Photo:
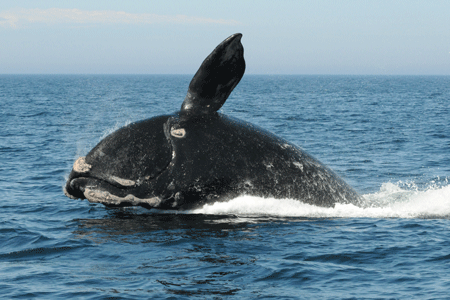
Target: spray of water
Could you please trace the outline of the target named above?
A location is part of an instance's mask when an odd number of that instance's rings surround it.
[[[299,201],[290,199],[281,199],[262,198],[250,196],[240,196],[228,202],[205,205],[203,208],[192,211],[191,213],[224,215],[253,216],[303,217],[314,218],[327,218],[331,217],[354,218],[446,218],[450,217],[450,185],[443,186],[431,185],[424,190],[420,191],[414,184],[409,184],[409,189],[404,183],[400,182],[395,184],[391,183],[387,183],[383,184],[377,193],[363,195],[365,202],[365,207],[360,207],[350,204],[338,204],[333,208],[326,208],[305,204]]]

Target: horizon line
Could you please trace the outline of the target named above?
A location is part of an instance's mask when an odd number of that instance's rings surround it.
[[[49,75],[47,76],[56,75],[64,75],[71,76],[75,75],[86,76],[109,76],[107,75],[116,76],[135,76],[139,75],[144,76],[194,76],[196,73],[0,73],[0,76],[16,76],[20,75],[33,76],[33,75],[40,76]],[[363,73],[359,74],[347,73],[322,73],[318,74],[310,73],[248,73],[243,76],[249,75],[262,76],[450,76],[450,74],[375,74]]]

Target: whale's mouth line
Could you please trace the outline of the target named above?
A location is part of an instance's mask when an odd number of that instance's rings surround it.
[[[118,180],[107,180],[93,176],[87,176],[87,174],[78,174],[70,179],[64,188],[64,192],[69,198],[76,199],[87,199],[91,202],[103,202],[96,198],[95,201],[91,201],[88,196],[86,190],[95,191],[112,191],[108,194],[123,198],[127,195],[132,194],[132,190],[137,187],[136,182],[129,180],[123,179],[125,185],[119,184]],[[133,185],[130,183],[133,182]],[[93,197],[90,198],[94,199]]]
[[[136,181],[132,180],[124,179],[114,176],[110,176],[108,179],[100,178],[99,178],[95,176],[87,176],[87,174],[77,174],[79,175],[72,178],[70,178],[69,184],[71,187],[73,183],[77,181],[84,180],[91,180],[107,184],[115,188],[122,190],[127,190],[135,188],[140,185],[141,180]],[[149,178],[152,179],[154,178]]]
[[[137,197],[132,194],[128,194],[123,197],[118,196],[104,190],[98,190],[93,187],[89,186],[85,188],[84,194],[87,200],[92,203],[99,203],[110,206],[134,206],[138,205],[152,207],[157,207],[161,204],[162,200],[158,197],[142,198]]]
[[[116,186],[107,181],[93,177],[79,176],[70,180],[69,184],[64,187],[64,191],[65,195],[72,199],[86,199],[92,203],[100,203],[109,206],[134,206],[138,205],[151,208],[161,205],[162,199],[158,197],[146,197],[140,198],[132,193],[132,187]],[[67,187],[69,187],[71,191],[77,191],[73,195],[69,191]]]

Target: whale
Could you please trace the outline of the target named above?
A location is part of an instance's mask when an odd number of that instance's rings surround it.
[[[334,207],[337,203],[359,205],[362,197],[328,167],[299,147],[254,124],[218,112],[245,73],[244,49],[241,42],[242,34],[238,33],[232,35],[219,44],[203,62],[189,84],[186,96],[179,111],[135,122],[121,128],[104,138],[86,155],[76,159],[64,188],[65,195],[73,199],[82,199],[112,207],[141,206],[149,209],[184,210],[199,208],[206,204],[227,201],[243,195],[280,199],[294,199],[307,204],[324,207]]]

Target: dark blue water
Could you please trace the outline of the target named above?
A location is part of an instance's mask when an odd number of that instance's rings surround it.
[[[364,209],[349,205],[338,205],[334,208],[319,208],[288,199],[280,200],[244,197],[185,213],[150,211],[142,208],[108,209],[101,205],[66,198],[61,190],[76,158],[85,154],[107,134],[130,122],[178,110],[185,95],[191,76],[12,76],[0,75],[0,298],[35,298],[135,299],[139,298],[198,299],[244,298],[249,299],[449,299],[450,278],[450,77],[390,76],[245,76],[222,109],[223,113],[255,123],[297,144],[336,171],[363,196],[369,205]]]

